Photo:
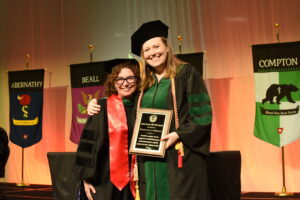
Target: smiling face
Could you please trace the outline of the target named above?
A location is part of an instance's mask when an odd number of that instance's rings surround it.
[[[136,76],[135,75],[131,69],[127,68],[122,68],[116,79],[117,80],[119,79],[120,80],[118,81],[115,81],[115,87],[118,93],[118,96],[121,98],[125,97],[126,98],[130,97],[136,90],[137,86],[136,79],[134,79],[132,78]],[[121,82],[120,79],[125,79],[122,84]]]
[[[166,62],[168,51],[167,46],[163,43],[162,38],[158,37],[156,37],[146,41],[143,45],[142,50],[143,56],[146,62],[152,67],[153,67],[156,72],[161,72],[165,70],[166,66]]]

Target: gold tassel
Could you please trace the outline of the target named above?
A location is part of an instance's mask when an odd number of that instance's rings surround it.
[[[135,163],[134,166],[134,174],[133,181],[138,181],[139,180],[138,173],[137,163]]]
[[[180,141],[176,143],[175,148],[178,152],[179,151],[181,156],[184,156],[184,150],[183,143]]]
[[[133,181],[135,181],[136,185],[135,187],[136,191],[136,195],[135,200],[140,200],[139,188],[138,183],[139,178],[138,173],[138,166],[137,161],[134,165],[134,174]]]
[[[180,140],[179,147],[179,149],[181,156],[184,156],[184,149],[183,144]]]
[[[137,183],[137,185],[135,186],[136,190],[136,195],[135,200],[140,200],[139,187]],[[137,182],[138,183],[138,180]]]

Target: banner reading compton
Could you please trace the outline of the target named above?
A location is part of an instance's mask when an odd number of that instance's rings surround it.
[[[44,71],[44,69],[40,69],[38,70],[31,70],[8,72],[9,78],[9,85],[10,107],[10,140],[15,144],[24,148],[31,146],[35,144],[41,140],[42,136],[42,126],[43,104]]]
[[[299,111],[300,99],[300,42],[291,42],[287,43],[279,43],[259,45],[252,45],[256,98],[256,115],[255,120],[254,135],[258,138],[276,146],[281,147],[286,145],[300,138],[300,115]]]

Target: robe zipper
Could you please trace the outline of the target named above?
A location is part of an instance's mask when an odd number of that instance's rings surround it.
[[[154,200],[155,200],[159,199],[157,197],[157,192],[156,188],[157,190],[156,177],[156,164],[157,163],[153,162],[154,166],[153,164],[153,171],[154,175],[153,177],[154,181],[153,179],[154,183]],[[152,106],[154,109],[154,104],[156,95],[159,85],[159,84],[157,81],[155,88],[156,86],[152,101]]]
[[[152,108],[154,108],[154,103],[156,95],[158,89],[159,83],[156,83],[156,84],[155,88],[156,86],[155,90],[152,100]]]

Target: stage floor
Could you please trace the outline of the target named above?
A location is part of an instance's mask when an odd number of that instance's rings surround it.
[[[242,193],[241,194],[241,200],[300,200],[300,193],[294,193],[294,195],[293,196],[283,197],[279,197],[274,195],[274,193],[270,192],[244,192]]]
[[[40,185],[20,186],[16,186],[16,184],[10,183],[0,183],[0,191],[5,195],[6,199],[7,200],[54,200],[53,194],[53,190],[51,185]],[[2,200],[3,199],[0,193],[0,200]]]
[[[35,185],[25,186],[19,187],[21,186],[16,186],[16,184],[10,183],[0,183],[0,189],[4,194],[6,198],[6,200],[54,200],[53,194],[53,190],[51,186],[52,185]],[[296,193],[292,196],[288,197],[278,197],[274,196],[274,193],[266,192],[243,192],[241,195],[241,200],[300,200],[300,193]],[[0,200],[2,200],[3,199],[0,193]],[[219,199],[217,200],[221,200],[223,199]]]

